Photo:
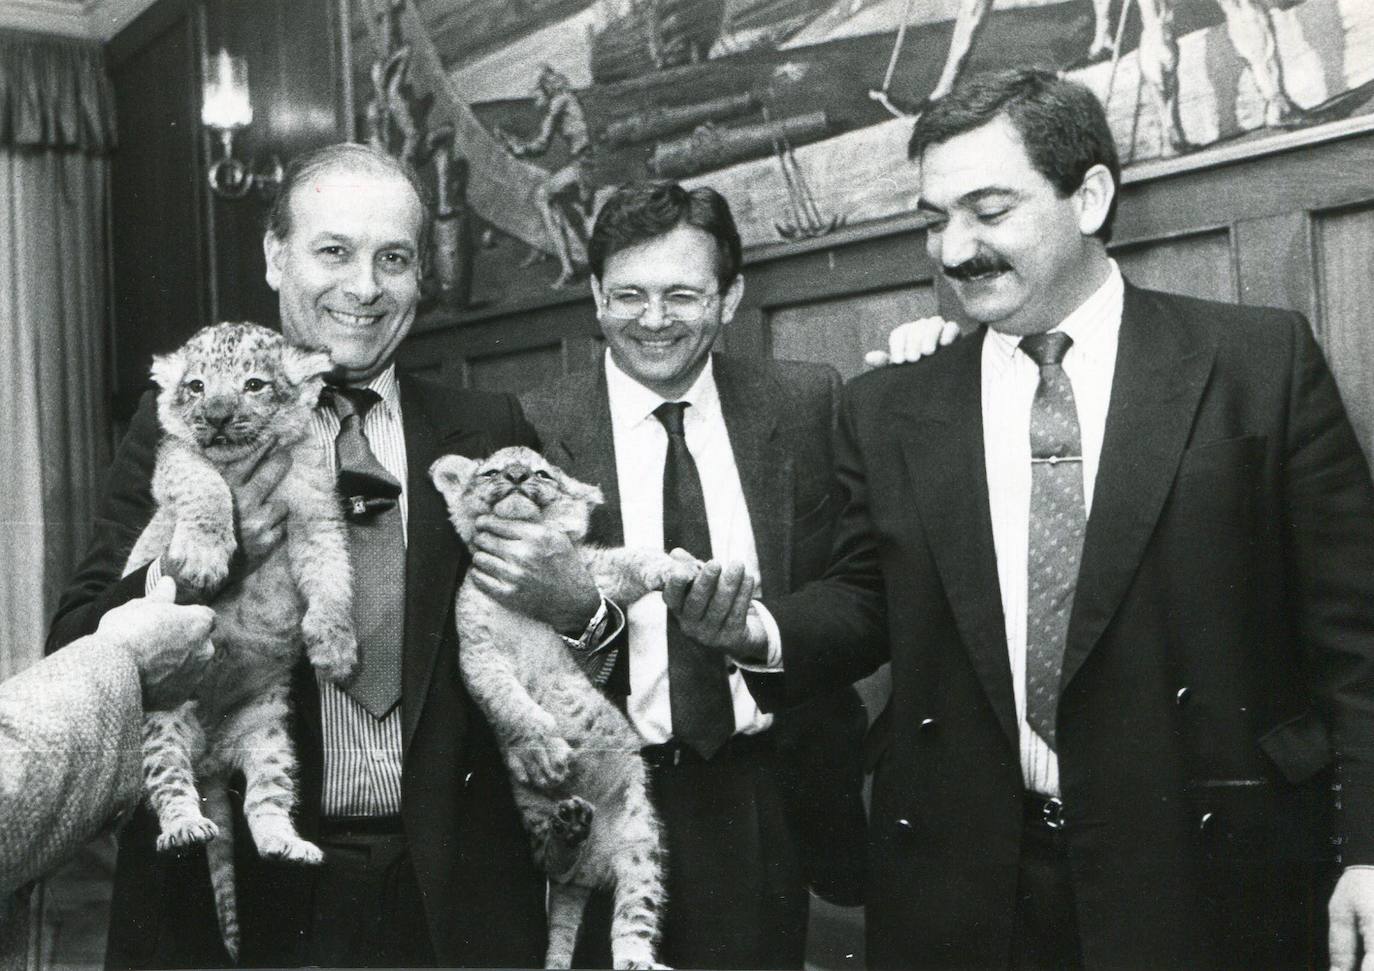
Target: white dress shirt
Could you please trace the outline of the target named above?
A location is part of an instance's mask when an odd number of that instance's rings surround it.
[[[397,706],[379,722],[343,690],[317,675],[320,694],[324,763],[322,812],[327,817],[396,815],[400,812],[401,742],[401,705]],[[382,397],[364,419],[364,435],[381,465],[402,484],[399,505],[404,535],[408,516],[407,479],[408,467],[397,382],[393,365],[366,385]],[[332,407],[323,404],[314,411],[309,433],[324,455],[321,460],[330,469],[335,465],[334,444],[340,422]],[[150,592],[161,575],[160,559],[149,566],[146,583]]]
[[[663,471],[668,442],[666,430],[652,412],[666,400],[621,371],[607,353],[605,363],[625,545],[663,549]],[[680,400],[689,403],[684,416],[684,436],[700,475],[714,559],[723,562],[742,562],[757,583],[759,577],[758,558],[751,523],[710,363]],[[627,701],[630,720],[648,744],[660,744],[672,737],[666,626],[668,613],[660,593],[654,592],[628,606],[631,692]],[[737,733],[753,734],[771,726],[772,716],[761,712],[738,670],[729,675]]]
[[[991,520],[1019,729],[1021,766],[1027,788],[1047,796],[1060,795],[1057,756],[1026,722],[1026,644],[1029,528],[1031,489],[1030,411],[1039,380],[1039,367],[1018,347],[1020,338],[988,330],[982,349],[982,412]],[[1113,379],[1124,298],[1124,282],[1114,260],[1105,283],[1053,330],[1067,333],[1073,340],[1062,365],[1072,385],[1080,428],[1085,512],[1090,515]]]

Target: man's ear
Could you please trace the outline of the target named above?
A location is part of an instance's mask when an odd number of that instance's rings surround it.
[[[265,261],[265,279],[270,288],[275,291],[279,290],[282,274],[282,269],[281,265],[284,259],[286,242],[269,231],[264,234],[263,241],[263,246]]]
[[[594,301],[596,314],[599,316],[603,305],[603,295],[601,283],[595,275],[589,277],[590,287]]]
[[[1085,236],[1093,236],[1099,231],[1106,220],[1116,192],[1115,182],[1106,166],[1098,164],[1090,168],[1085,175],[1076,195],[1079,205],[1079,231]]]
[[[727,290],[721,297],[721,315],[722,323],[728,323],[732,320],[744,293],[744,278],[743,274],[737,274]]]

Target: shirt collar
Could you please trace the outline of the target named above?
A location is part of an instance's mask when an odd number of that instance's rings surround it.
[[[1124,280],[1115,259],[1109,259],[1109,272],[1102,285],[1056,326],[1051,330],[1067,333],[1073,340],[1071,351],[1082,357],[1095,357],[1113,343],[1111,338],[1119,330],[1124,304]],[[1002,333],[989,327],[988,339],[1004,358],[1011,359],[1018,349],[1021,337]]]
[[[692,421],[692,415],[705,416],[719,410],[719,399],[713,371],[713,361],[709,356],[706,365],[693,383],[683,395],[669,399],[646,387],[619,368],[608,350],[605,355],[605,371],[613,424],[629,427],[647,420],[657,422],[653,412],[665,401],[683,401],[690,405],[684,420]]]
[[[389,417],[399,416],[399,390],[394,364],[391,364],[382,372],[369,381],[365,386],[378,394],[381,399],[380,405],[385,408]]]
[[[399,388],[394,363],[362,386],[377,393],[381,399],[377,406],[389,418],[397,418],[400,413]]]

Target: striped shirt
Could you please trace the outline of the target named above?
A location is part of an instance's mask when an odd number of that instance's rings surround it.
[[[402,751],[400,703],[379,722],[342,689],[316,674],[320,694],[324,773],[321,813],[326,817],[398,815],[400,811]],[[408,514],[407,478],[408,466],[397,383],[394,365],[365,385],[379,394],[382,400],[365,415],[364,434],[380,464],[403,485],[399,500],[403,532],[407,530]],[[329,467],[334,467],[334,443],[340,423],[333,409],[325,405],[315,410],[310,434],[324,450]]]
[[[324,765],[324,779],[321,811],[324,816],[383,816],[400,814],[402,749],[400,704],[379,722],[343,690],[317,675],[320,696]],[[382,400],[367,413],[363,431],[378,461],[403,485],[399,503],[404,535],[408,519],[407,462],[398,388],[393,365],[366,385],[380,395]],[[314,412],[310,433],[324,453],[324,461],[332,468],[335,461],[334,446],[340,423],[333,409],[323,405]],[[146,579],[146,590],[150,592],[161,577],[160,559],[151,562]]]

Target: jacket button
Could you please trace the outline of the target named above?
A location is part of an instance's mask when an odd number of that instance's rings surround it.
[[[910,832],[913,831],[913,826],[909,819],[905,818],[898,818],[896,821],[898,828],[906,832]]]
[[[920,722],[920,731],[928,733],[933,732],[937,724],[935,718],[927,717]]]
[[[1204,812],[1199,819],[1199,832],[1206,833],[1210,832],[1213,826],[1215,818],[1215,814],[1211,812]]]
[[[1176,705],[1182,706],[1187,702],[1191,695],[1192,691],[1188,686],[1182,686],[1176,693]]]

